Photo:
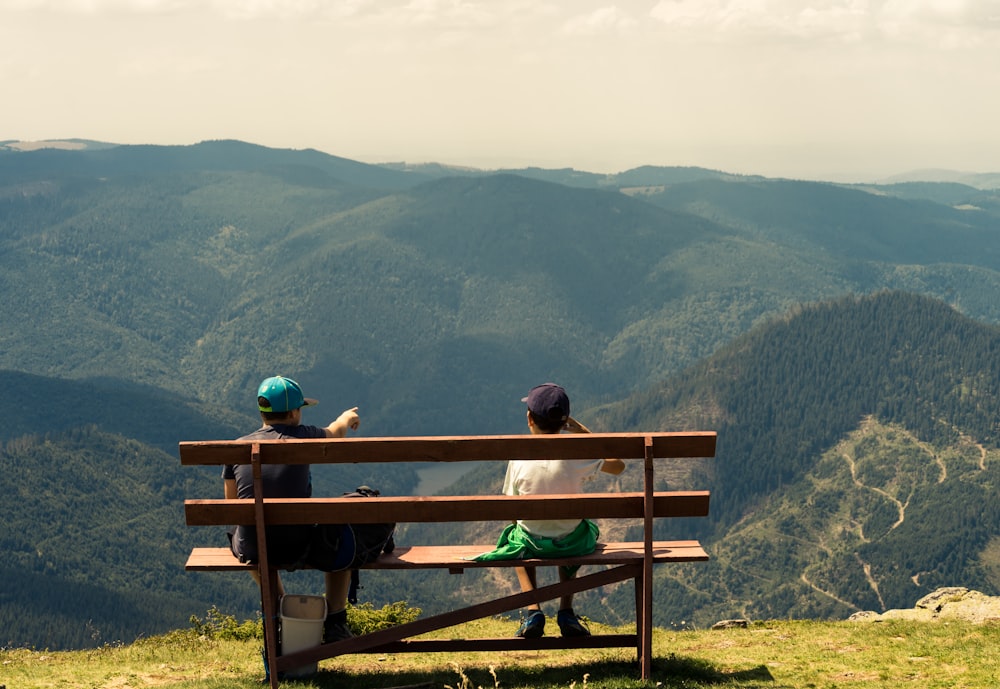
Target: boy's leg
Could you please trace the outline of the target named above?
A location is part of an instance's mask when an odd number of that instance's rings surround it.
[[[283,583],[280,574],[277,570],[273,570],[274,586],[276,597],[272,604],[280,625],[280,605],[281,599],[285,594]],[[257,569],[253,569],[250,573],[252,577],[262,592],[262,600],[264,595],[263,590],[260,573]],[[261,615],[265,614],[262,607]]]
[[[515,567],[516,572],[522,592],[530,592],[536,590],[537,586],[536,567]],[[525,609],[536,611],[541,610],[540,603],[532,603]]]
[[[277,594],[280,599],[285,593],[282,580],[279,573],[276,569],[274,572],[275,582],[277,589]],[[259,572],[255,569],[250,572],[252,577],[259,587],[261,586],[261,581]]]
[[[328,611],[337,612],[347,609],[347,599],[351,578],[351,570],[347,569],[342,571],[330,572],[325,572],[325,591],[327,599]]]
[[[535,602],[526,607],[527,617],[516,632],[516,636],[524,638],[537,638],[542,636],[544,632],[545,617],[541,609],[540,603]],[[537,589],[536,567],[515,567],[522,592],[529,592]]]
[[[347,615],[346,611],[348,594],[351,580],[351,569],[325,573],[325,588],[327,603],[327,616],[324,626],[324,644],[349,638],[353,636],[347,624]]]
[[[566,594],[561,596],[559,610],[557,614],[557,622],[562,637],[574,637],[591,636],[590,632],[576,616],[572,606],[573,594]],[[563,567],[558,567],[560,583],[575,579],[577,568],[567,570]]]

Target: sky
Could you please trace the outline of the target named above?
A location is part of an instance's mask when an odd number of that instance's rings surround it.
[[[236,139],[275,148],[312,149],[365,162],[435,162],[489,169],[532,166],[614,173],[642,165],[697,166],[743,174],[866,182],[917,169],[1000,172],[1000,0],[443,0],[0,0],[0,140],[90,139],[123,144],[187,145],[214,139]]]

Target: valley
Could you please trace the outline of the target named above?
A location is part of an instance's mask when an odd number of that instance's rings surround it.
[[[79,649],[176,628],[213,606],[252,619],[256,597],[247,578],[200,579],[182,571],[189,544],[224,539],[224,533],[190,534],[179,508],[185,496],[220,490],[215,472],[182,472],[175,453],[178,441],[236,438],[258,426],[252,391],[261,378],[279,373],[296,377],[322,404],[306,411],[306,423],[326,424],[344,408],[359,406],[362,436],[524,433],[523,395],[536,383],[554,380],[568,388],[575,416],[595,430],[716,430],[721,438],[715,460],[657,467],[668,489],[709,486],[713,493],[710,519],[663,526],[663,538],[697,537],[710,548],[712,560],[701,568],[676,567],[657,575],[657,625],[701,629],[728,617],[841,619],[852,611],[904,607],[936,588],[959,585],[994,594],[1000,589],[997,486],[1000,397],[996,353],[1000,348],[1000,192],[988,185],[912,182],[862,186],[741,176],[699,168],[641,168],[609,176],[558,170],[484,170],[366,165],[313,151],[276,150],[237,141],[216,141],[190,146],[132,146],[0,152],[0,359],[10,399],[21,409],[0,431],[0,466],[8,499],[0,504],[1,618],[7,645]],[[314,473],[314,491],[335,494],[363,484],[397,496],[459,489],[466,494],[497,494],[504,468],[478,466],[459,476],[415,467],[395,472],[350,464]],[[440,599],[515,583],[469,578],[456,590],[453,581],[368,578],[364,593],[374,604],[404,599],[432,614]],[[627,618],[635,603],[627,587],[611,587],[581,607],[610,621]],[[497,530],[464,533],[441,530],[437,539],[489,539]],[[612,489],[634,490],[636,477],[626,470]],[[316,588],[308,573],[298,573],[295,587]]]

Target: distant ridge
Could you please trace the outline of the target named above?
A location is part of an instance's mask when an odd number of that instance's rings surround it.
[[[0,141],[0,153],[7,152],[22,152],[46,149],[69,150],[99,150],[118,146],[118,144],[75,138],[67,139],[32,141],[8,140]]]
[[[449,166],[436,163],[413,164],[399,163],[386,163],[383,167],[420,173],[440,177],[463,176],[479,176],[497,174],[512,174],[532,179],[560,184],[572,187],[614,189],[641,189],[710,179],[729,180],[733,181],[740,180],[765,179],[761,177],[737,175],[699,167],[642,166],[614,174],[602,174],[568,168],[549,169],[536,167],[489,169]]]
[[[1000,189],[1000,172],[984,173],[974,173],[943,169],[923,169],[894,175],[880,180],[879,184],[895,184],[907,182],[926,182],[959,183],[979,189]]]
[[[0,155],[0,184],[31,181],[50,175],[57,170],[60,177],[87,175],[141,175],[192,172],[202,170],[229,171],[277,168],[281,166],[311,168],[325,175],[324,183],[387,189],[405,188],[426,180],[422,175],[391,170],[319,152],[313,149],[300,150],[274,149],[234,140],[213,140],[187,146],[127,145],[102,144],[91,146],[88,142],[68,140],[67,146],[33,146],[29,149],[15,151],[16,155]]]
[[[689,182],[705,179],[752,180],[764,180],[763,176],[732,173],[694,166],[667,166],[643,165],[616,173],[597,173],[569,168],[550,169],[537,167],[513,168],[480,168],[437,162],[408,163],[404,162],[389,162],[370,165],[351,161],[360,166],[366,166],[407,173],[411,178],[431,178],[435,177],[510,173],[572,186],[593,187],[640,187]],[[49,150],[91,152],[121,147],[169,149],[199,147],[207,144],[228,143],[275,151],[301,152],[323,156],[330,155],[311,149],[276,149],[236,140],[210,140],[188,145],[122,144],[78,138],[27,141],[16,139],[0,140],[0,156],[4,153]],[[984,172],[978,173],[941,168],[926,168],[891,175],[872,182],[854,186],[889,185],[911,182],[956,183],[986,190],[1000,188],[1000,172]],[[344,162],[349,159],[330,156]]]

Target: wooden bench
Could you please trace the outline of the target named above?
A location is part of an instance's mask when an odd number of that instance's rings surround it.
[[[653,523],[656,518],[708,516],[709,491],[654,491],[654,459],[707,458],[715,456],[715,432],[679,433],[637,433],[320,439],[314,440],[182,442],[179,449],[182,465],[252,464],[256,487],[254,499],[194,499],[184,501],[188,525],[257,525],[259,564],[243,564],[225,547],[194,547],[185,568],[192,571],[258,570],[271,686],[277,688],[279,671],[347,653],[528,650],[540,649],[636,647],[642,679],[650,678],[653,622],[653,564],[708,560],[698,541],[653,541]],[[366,567],[374,570],[446,569],[454,573],[485,567],[580,565],[604,566],[598,571],[529,592],[511,594],[358,637],[279,656],[277,652],[277,578],[269,563],[261,526],[266,524],[468,522],[554,518],[631,519],[641,524],[643,541],[600,544],[593,554],[573,558],[474,562],[467,559],[492,549],[494,545],[413,545],[397,540],[396,549]],[[384,496],[373,498],[314,497],[307,499],[262,499],[260,488],[260,466],[269,463],[306,464],[493,461],[555,459],[590,459],[609,457],[643,462],[643,492],[566,495]],[[635,585],[636,633],[602,634],[579,638],[415,639],[418,635],[630,579]]]

